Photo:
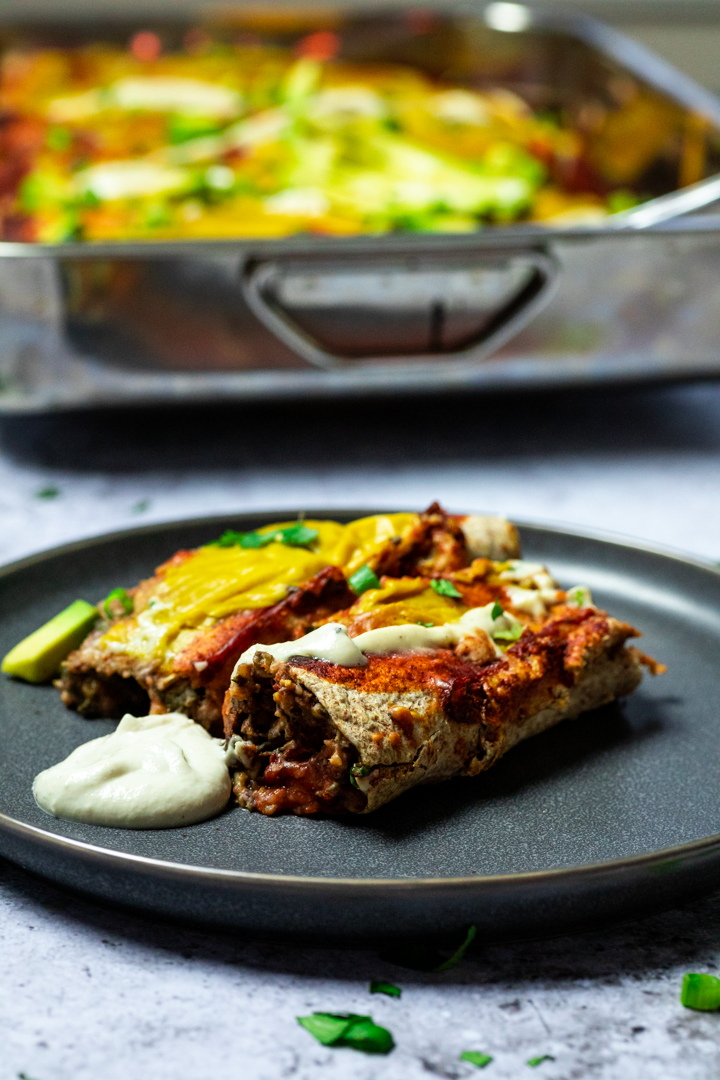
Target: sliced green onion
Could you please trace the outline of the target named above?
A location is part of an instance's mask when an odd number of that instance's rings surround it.
[[[494,1060],[491,1056],[478,1051],[465,1051],[459,1055],[459,1060],[468,1062],[479,1068],[484,1068]]]
[[[261,533],[254,531],[244,533],[238,533],[234,534],[237,538],[234,542],[246,549],[252,549],[261,548],[267,546],[275,540],[276,536],[270,533]],[[223,536],[228,537],[228,532]]]
[[[708,974],[686,973],[683,978],[680,1000],[685,1007],[703,1011],[713,1011],[720,1008],[720,979],[715,976]]]
[[[546,1054],[529,1059],[526,1063],[529,1067],[536,1067],[546,1061],[555,1061],[555,1058],[551,1055]]]
[[[373,1021],[371,1017],[352,1014],[333,1014],[316,1012],[307,1017],[297,1017],[298,1023],[302,1026],[324,1046],[347,1047],[366,1053],[377,1054],[388,1054],[394,1047],[394,1041],[390,1032]]]
[[[310,545],[318,537],[319,533],[317,529],[313,529],[307,526],[302,522],[298,522],[290,526],[285,527],[273,535],[273,538],[289,546],[306,547]]]
[[[370,983],[370,993],[378,993],[395,998],[400,998],[402,994],[402,989],[392,983],[380,980],[372,980]]]
[[[125,614],[129,614],[133,611],[134,607],[133,601],[128,594],[123,588],[116,588],[110,592],[104,602],[103,607],[106,614],[109,618],[113,618],[113,612],[109,606],[111,602],[115,600],[119,601],[123,608]]]
[[[491,612],[491,618],[496,621],[503,613],[503,609],[501,605],[498,601],[495,601],[494,605]]]
[[[264,547],[274,542],[282,543],[288,546],[301,547],[306,547],[318,537],[318,530],[310,528],[300,521],[273,532],[261,532],[257,531],[241,532],[233,530],[227,530],[218,540],[214,542],[214,546],[224,547],[239,546],[246,549],[255,549]]]
[[[462,593],[458,591],[455,585],[450,581],[446,579],[432,579],[430,583],[432,588],[440,595],[446,596],[454,598],[462,599]]]
[[[364,565],[348,579],[348,583],[355,593],[359,595],[371,589],[380,589],[380,582],[374,571],[369,566]]]
[[[351,785],[359,789],[359,786],[357,782],[357,778],[362,778],[368,775],[372,771],[367,765],[356,764],[351,767],[349,776]]]

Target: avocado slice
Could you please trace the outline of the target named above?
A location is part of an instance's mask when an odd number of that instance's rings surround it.
[[[33,683],[44,682],[58,671],[61,661],[74,649],[78,647],[99,617],[97,608],[83,600],[77,600],[68,607],[16,645],[4,658],[0,667],[3,672]]]

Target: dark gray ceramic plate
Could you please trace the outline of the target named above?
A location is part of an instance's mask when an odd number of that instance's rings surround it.
[[[667,675],[646,681],[631,699],[564,724],[519,746],[487,775],[414,790],[366,819],[335,821],[266,818],[235,809],[212,821],[182,830],[122,832],[50,819],[37,808],[30,793],[33,776],[88,739],[112,730],[112,721],[87,721],[64,709],[54,688],[0,680],[0,852],[31,870],[98,897],[171,916],[224,924],[261,934],[362,939],[458,931],[473,922],[486,937],[538,933],[669,904],[685,895],[720,884],[720,575],[712,567],[652,550],[526,524],[521,527],[525,556],[546,561],[562,584],[589,584],[598,603],[643,630],[643,648],[668,665]],[[142,528],[71,545],[19,562],[0,571],[0,654],[78,596],[95,601],[118,585],[131,586],[177,549],[207,542],[228,527],[248,529],[290,513],[211,518]],[[333,513],[343,521],[370,511]]]

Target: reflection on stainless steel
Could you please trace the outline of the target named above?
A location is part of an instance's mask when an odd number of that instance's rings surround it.
[[[720,231],[712,214],[676,221],[677,216],[708,209],[720,196],[720,106],[712,96],[617,34],[593,22],[539,15],[522,7],[522,25],[506,3],[488,17],[495,30],[461,11],[453,20],[444,8],[439,54],[453,79],[507,85],[538,107],[564,108],[580,126],[600,125],[605,165],[619,182],[632,174],[648,200],[635,209],[579,228],[555,223],[491,229],[472,234],[341,237],[297,236],[275,241],[203,241],[48,245],[0,244],[0,410],[21,412],[137,402],[242,399],[520,387],[720,373]],[[364,56],[419,62],[408,31],[379,34],[375,17],[355,39]],[[648,133],[642,124],[646,109],[667,119],[667,128]],[[612,124],[614,104],[631,96],[639,108]]]

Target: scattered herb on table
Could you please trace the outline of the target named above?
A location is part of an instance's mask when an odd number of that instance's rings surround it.
[[[451,581],[444,579],[432,579],[430,583],[432,588],[440,595],[455,598],[462,599],[462,594]]]
[[[468,1062],[479,1068],[484,1068],[494,1060],[491,1056],[478,1051],[465,1051],[460,1054],[459,1060]]]
[[[503,616],[503,609],[500,603],[496,600],[492,609],[491,614],[491,619],[495,620],[499,619],[502,614]]]
[[[48,486],[43,488],[42,488],[36,492],[36,498],[47,500],[55,499],[61,495],[60,489],[54,486]]]
[[[687,973],[683,978],[680,999],[682,1006],[702,1011],[713,1011],[720,1008],[720,978],[709,974]]]
[[[140,500],[134,504],[130,511],[134,514],[140,514],[145,512],[149,509],[151,504],[150,500]]]
[[[388,1054],[394,1047],[394,1041],[391,1034],[387,1029],[375,1024],[371,1017],[354,1014],[335,1014],[316,1012],[309,1016],[296,1018],[298,1022],[324,1046],[345,1047],[372,1054]]]
[[[370,993],[380,993],[395,998],[400,998],[402,994],[401,988],[392,983],[381,980],[372,980],[370,983]]]
[[[526,1064],[531,1067],[536,1067],[543,1063],[547,1061],[553,1061],[556,1059],[551,1055],[546,1054],[529,1059]]]
[[[133,601],[128,594],[123,588],[116,588],[110,592],[104,602],[103,607],[106,614],[109,618],[113,618],[114,613],[110,605],[114,601],[118,601],[121,605],[125,614],[131,614],[134,608]]]
[[[467,949],[476,936],[476,928],[473,924],[468,930],[464,940],[461,944],[449,958],[445,959],[436,947],[423,943],[410,943],[399,946],[381,955],[381,959],[414,970],[431,973],[441,973],[451,970],[461,962]]]
[[[376,589],[380,588],[380,582],[377,576],[369,566],[364,565],[348,579],[348,583],[354,592],[359,595],[371,589]]]

